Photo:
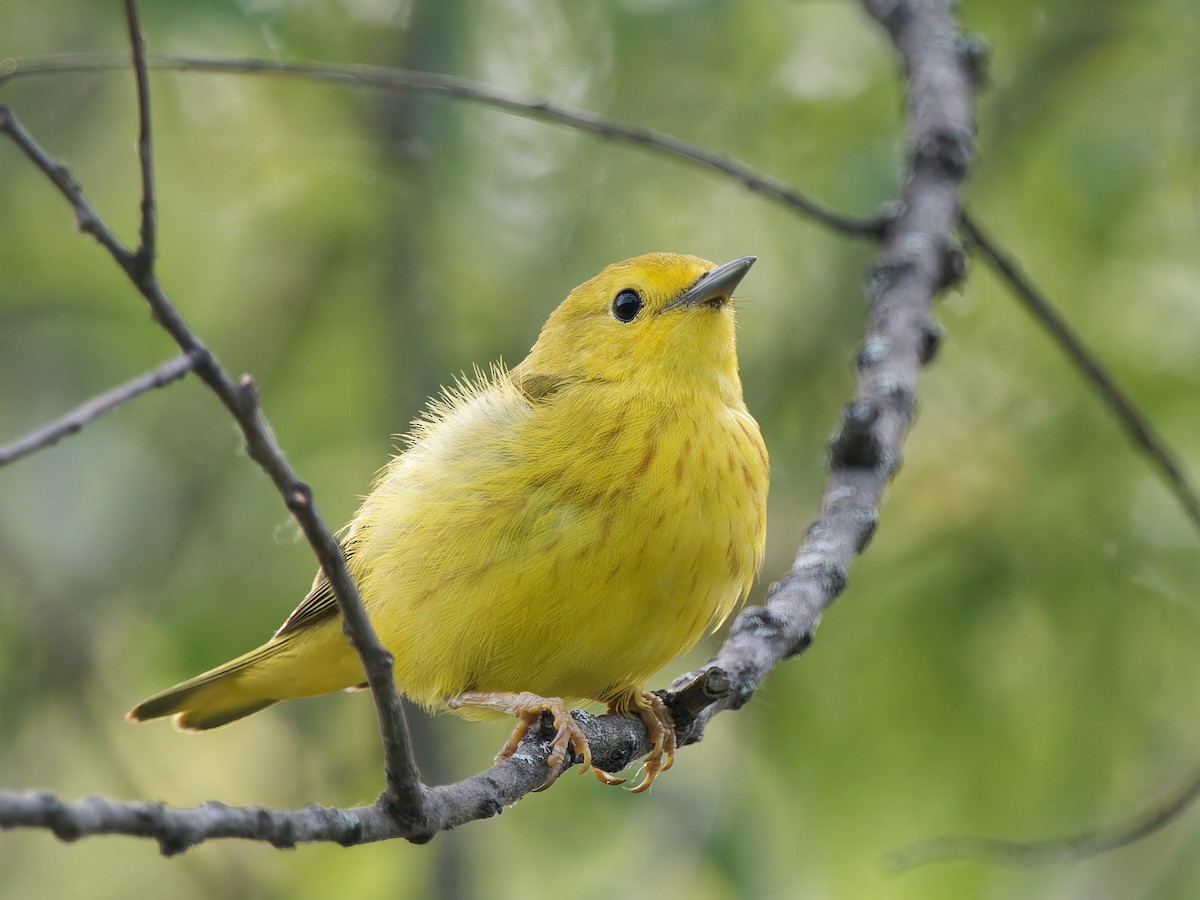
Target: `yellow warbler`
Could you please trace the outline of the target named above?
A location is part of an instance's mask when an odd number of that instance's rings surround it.
[[[404,693],[427,708],[445,705],[467,717],[507,712],[521,720],[499,757],[510,755],[527,728],[548,710],[558,729],[549,763],[556,775],[571,744],[589,766],[587,742],[564,702],[587,699],[644,719],[654,741],[639,791],[670,765],[675,747],[673,722],[647,682],[661,667],[723,621],[750,589],[764,549],[768,461],[757,424],[744,406],[736,358],[732,291],[755,260],[749,256],[719,267],[696,257],[657,252],[614,264],[575,289],[550,316],[524,362],[444,392],[413,425],[404,451],[390,460],[347,530],[342,547],[378,636],[395,658],[395,680]],[[265,645],[145,700],[128,714],[133,721],[171,716],[187,732],[218,727],[280,701],[354,687],[365,681],[358,657],[345,636],[330,585],[319,572],[310,592]]]

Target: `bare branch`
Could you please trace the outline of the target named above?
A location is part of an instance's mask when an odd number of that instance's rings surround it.
[[[428,788],[424,798],[423,819],[398,814],[386,793],[373,806],[341,809],[313,805],[291,810],[228,806],[215,801],[193,808],[173,808],[160,803],[121,802],[95,797],[67,803],[46,792],[18,793],[0,790],[0,828],[44,828],[66,841],[104,833],[155,838],[164,854],[172,855],[213,838],[236,838],[267,842],[282,848],[308,842],[335,842],[345,846],[401,838],[422,844],[441,831],[499,814],[504,808],[545,785],[552,772],[546,764],[555,730],[547,720],[528,733],[513,756],[476,775],[450,785]],[[641,720],[617,715],[591,716],[577,710],[574,714],[592,747],[594,762],[609,771],[618,771],[651,749]],[[707,670],[664,697],[679,727],[688,728],[696,712],[729,689],[724,672]]]
[[[0,467],[56,443],[62,438],[77,432],[96,418],[148,391],[170,384],[192,370],[195,361],[189,355],[183,354],[168,361],[155,369],[96,396],[55,420],[42,427],[0,447]]]
[[[969,860],[1018,867],[1030,867],[1051,864],[1077,862],[1135,842],[1156,832],[1176,819],[1200,798],[1200,768],[1170,795],[1127,821],[1109,827],[1090,830],[1052,840],[1024,842],[980,836],[959,836],[935,838],[908,845],[890,854],[887,864],[890,872],[901,873],[932,863]]]
[[[849,237],[881,238],[883,225],[877,218],[856,219],[833,210],[805,196],[786,183],[758,171],[743,162],[656,131],[631,126],[546,100],[524,98],[487,85],[445,75],[371,66],[247,58],[236,59],[154,55],[148,61],[150,68],[176,71],[281,76],[342,85],[439,94],[473,101],[531,119],[563,125],[618,142],[639,146],[730,177],[751,192],[761,194],[821,224]],[[15,60],[11,71],[0,75],[0,82],[33,75],[121,70],[127,63],[122,57],[88,54],[67,54]]]
[[[960,222],[970,240],[1030,313],[1095,390],[1133,442],[1146,456],[1196,527],[1200,530],[1200,495],[1186,468],[1140,408],[1117,384],[1105,368],[1084,344],[1062,315],[1020,269],[1018,265],[985,233],[975,220],[964,211]]]
[[[380,816],[376,807],[341,810],[315,806],[292,810],[275,810],[258,807],[232,807],[215,801],[193,808],[172,808],[160,803],[138,802],[122,803],[95,796],[67,804],[47,792],[15,793],[0,791],[0,827],[44,827],[65,842],[103,833],[155,838],[163,855],[174,855],[209,839],[224,837],[263,840],[277,847],[293,847],[306,841],[333,841],[347,846],[394,836],[394,819]]]

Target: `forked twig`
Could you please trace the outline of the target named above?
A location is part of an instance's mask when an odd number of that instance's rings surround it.
[[[399,694],[392,680],[392,657],[379,642],[349,574],[338,541],[317,512],[308,486],[299,480],[288,464],[260,410],[255,384],[245,375],[236,384],[192,331],[156,279],[153,266],[156,220],[153,186],[151,133],[148,122],[139,122],[138,148],[142,185],[141,246],[131,252],[101,218],[63,164],[49,156],[23,128],[6,106],[0,106],[0,132],[8,136],[59,190],[75,210],[81,230],[93,235],[111,254],[149,304],[154,317],[190,359],[197,375],[211,388],[242,428],[248,453],[271,478],[305,534],[333,588],[348,636],[359,654],[375,700],[386,762],[387,788],[382,799],[391,815],[401,818],[412,835],[425,833],[424,795],[411,750]],[[135,0],[125,0],[126,18],[131,42],[139,115],[149,115],[148,79]]]
[[[406,821],[416,834],[424,831],[424,794],[412,750],[400,697],[394,682],[392,656],[380,642],[346,566],[340,544],[316,510],[309,487],[301,482],[286,462],[262,414],[255,384],[245,375],[235,384],[203,347],[159,285],[153,274],[156,217],[151,163],[150,122],[139,121],[138,153],[142,174],[142,242],[128,272],[149,303],[155,317],[185,352],[201,353],[197,374],[214,390],[238,422],[245,434],[248,453],[271,477],[304,532],[332,586],[345,631],[360,658],[376,707],[378,724],[385,755],[386,790],[381,800],[392,814]],[[138,100],[139,117],[149,114],[148,75],[136,0],[125,0]]]

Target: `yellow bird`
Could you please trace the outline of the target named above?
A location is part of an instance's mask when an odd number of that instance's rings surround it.
[[[589,768],[587,741],[566,706],[586,699],[643,719],[655,744],[643,765],[642,791],[672,762],[675,726],[660,699],[645,688],[654,673],[725,620],[750,589],[764,551],[768,458],[757,424],[744,405],[736,357],[732,291],[756,259],[748,256],[720,266],[692,256],[656,252],[613,264],[575,290],[553,311],[524,362],[445,391],[412,426],[405,449],[386,465],[345,533],[342,549],[381,642],[394,655],[396,683],[405,694],[428,709],[445,706],[468,718],[507,712],[520,721],[497,759],[511,755],[524,732],[547,710],[558,729],[549,763],[556,776],[571,744]],[[361,663],[345,635],[328,581],[319,572],[311,590],[268,643],[146,700],[127,715],[138,721],[168,716],[185,732],[218,727],[278,702],[362,685]],[[602,781],[621,782],[595,768]]]

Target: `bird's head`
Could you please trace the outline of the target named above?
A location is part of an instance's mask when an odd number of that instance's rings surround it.
[[[648,389],[712,385],[723,392],[732,391],[739,397],[732,292],[756,259],[748,256],[720,266],[700,258],[672,253],[651,253],[609,265],[596,276],[574,289],[550,316],[525,361],[513,371],[518,378],[553,377],[602,382],[634,381]]]

